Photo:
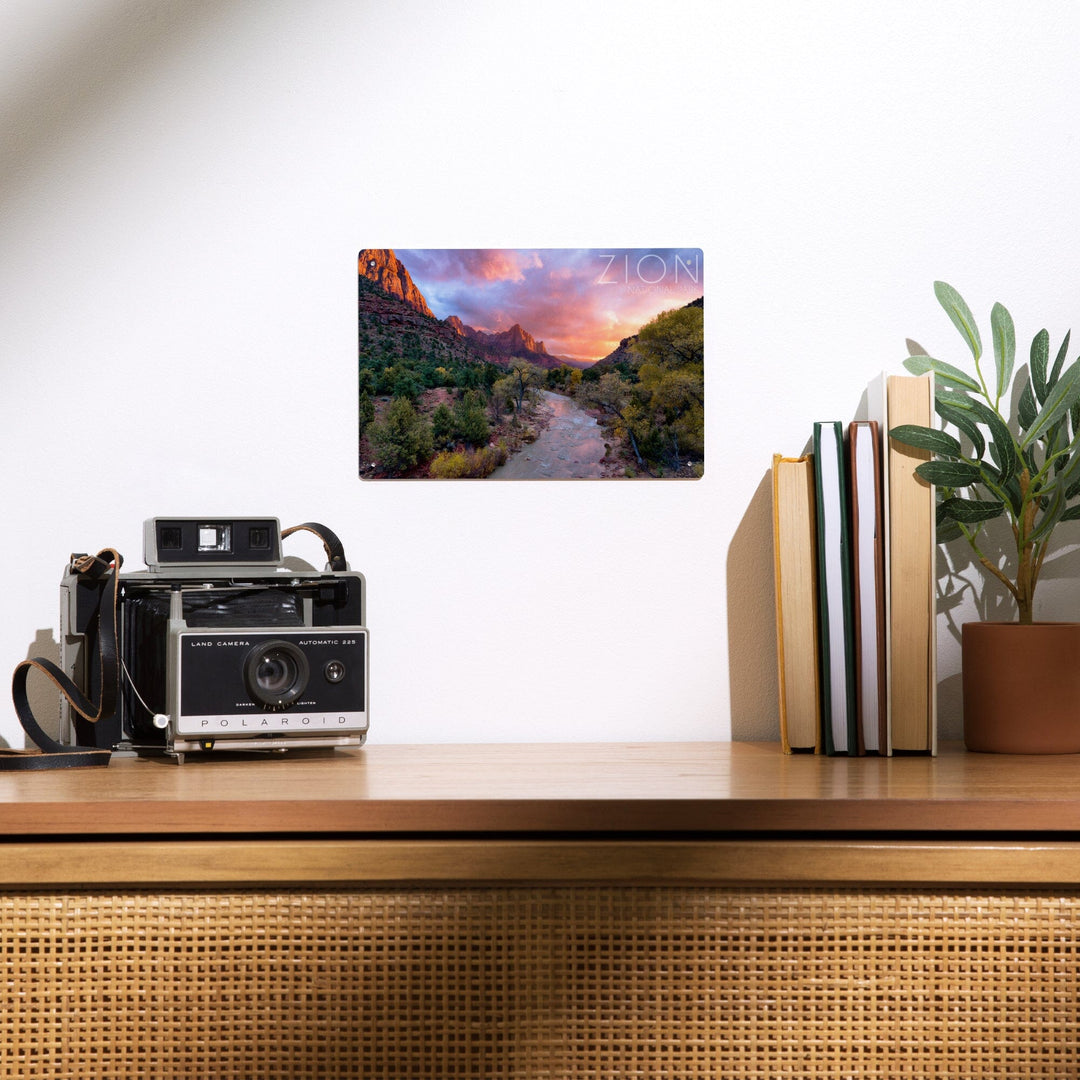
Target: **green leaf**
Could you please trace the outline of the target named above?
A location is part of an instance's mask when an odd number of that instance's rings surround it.
[[[889,436],[906,445],[951,457],[960,457],[962,447],[956,438],[943,431],[920,425],[901,425],[889,431]]]
[[[973,401],[964,390],[951,389],[943,385],[935,384],[935,400],[968,411],[973,409]]]
[[[1053,385],[1057,381],[1066,359],[1071,331],[1067,331],[1054,363],[1053,369],[1048,380],[1048,387]]]
[[[970,414],[970,402],[966,407],[954,405],[950,400],[940,397],[935,402],[936,413],[946,422],[952,424],[968,437],[972,444],[976,457],[982,458],[985,452],[985,442],[981,431]]]
[[[986,424],[990,430],[991,440],[990,446],[991,452],[1000,469],[1000,483],[1004,484],[1007,480],[1018,472],[1018,460],[1013,439],[1008,427],[998,413],[980,401],[974,401],[972,405],[972,410],[979,421]]]
[[[967,343],[976,361],[981,357],[982,351],[981,338],[973,316],[968,306],[960,295],[953,287],[942,281],[936,281],[934,285],[935,295],[942,306]]]
[[[1011,477],[1003,484],[1000,471],[992,465],[984,462],[978,462],[981,482],[990,489],[1000,488],[1009,496],[1011,487],[1014,483],[1019,497],[1019,485],[1017,477]]]
[[[1055,465],[1056,471],[1060,472],[1065,463],[1065,458],[1059,455],[1068,445],[1067,416],[1063,415],[1043,436],[1045,455],[1045,460],[1056,456]]]
[[[1006,393],[1010,384],[1015,358],[1015,330],[1013,320],[1007,309],[1001,303],[994,303],[991,314],[991,322],[997,378],[996,400],[1000,401],[1001,397]]]
[[[1035,456],[1035,450],[1034,446],[1029,446],[1021,450],[1022,465],[1026,468],[1031,476],[1035,476],[1039,471],[1037,462]]]
[[[1063,496],[1059,491],[1054,498],[1052,507],[1044,512],[1042,516],[1037,522],[1031,533],[1026,536],[1026,542],[1033,543],[1048,537],[1061,519],[1065,511],[1065,501]]]
[[[1012,476],[1006,483],[1002,485],[1009,501],[1009,505],[1014,515],[1019,516],[1022,511],[1023,499],[1020,490],[1019,482],[1017,476]]]
[[[911,374],[922,375],[928,372],[933,372],[937,381],[975,391],[981,391],[979,383],[960,369],[944,362],[928,356],[920,355],[909,356],[902,364]]]
[[[1064,418],[1055,429],[1053,448],[1055,477],[1059,477],[1070,466],[1069,457],[1065,452],[1068,446],[1068,431]]]
[[[1080,494],[1080,454],[1075,447],[1071,454],[1064,456],[1061,460],[1065,461],[1065,467],[1055,476],[1052,487],[1063,489],[1066,501],[1072,499],[1075,495]]]
[[[1004,510],[1004,504],[998,501],[980,500],[971,500],[955,497],[941,503],[941,509],[948,519],[964,524],[972,524],[998,517]]]
[[[1038,405],[1036,401],[1036,395],[1037,391],[1033,390],[1031,381],[1027,380],[1025,384],[1018,405],[1017,419],[1022,430],[1028,430],[1036,420],[1038,413]]]
[[[938,525],[936,532],[938,543],[943,544],[959,539],[965,535],[957,522],[949,520]]]
[[[1060,520],[1063,521],[1076,520],[1080,519],[1080,504],[1066,508]]]
[[[1039,414],[1022,441],[1020,446],[1024,448],[1051,428],[1068,412],[1070,408],[1080,397],[1080,359],[1067,369],[1053,387],[1048,390],[1047,397]]]
[[[1031,379],[1034,385],[1034,393],[1040,406],[1045,400],[1047,391],[1047,369],[1049,357],[1049,333],[1044,329],[1038,332],[1032,342],[1030,353],[1030,367]]]
[[[927,482],[938,486],[954,488],[965,487],[978,482],[982,479],[980,469],[976,466],[966,462],[948,461],[931,461],[920,464],[914,471]]]

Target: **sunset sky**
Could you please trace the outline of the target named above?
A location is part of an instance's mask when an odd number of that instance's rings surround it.
[[[504,331],[517,323],[556,356],[597,360],[613,352],[621,339],[637,332],[641,326],[663,311],[682,306],[703,295],[703,259],[701,249],[639,249],[597,248],[589,249],[394,249],[438,318],[456,315],[467,325],[490,332]]]

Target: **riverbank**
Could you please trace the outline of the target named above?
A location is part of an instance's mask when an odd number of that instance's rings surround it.
[[[536,439],[519,450],[491,474],[491,479],[600,479],[624,475],[625,464],[611,457],[612,447],[605,440],[604,431],[593,414],[581,408],[569,397],[549,391],[542,391],[539,409],[544,413],[538,424],[540,431]]]
[[[460,448],[438,454],[396,475],[400,478],[428,478],[563,479],[603,479],[632,477],[642,475],[620,445],[603,426],[601,414],[583,408],[572,398],[546,389],[527,401],[521,414],[505,414],[490,427],[488,446],[476,449]],[[453,393],[443,387],[424,392],[414,405],[420,420],[429,423],[439,405],[454,406]],[[365,436],[360,441],[360,476],[367,478],[379,477]],[[383,422],[392,399],[385,397],[377,400],[374,421]],[[479,459],[493,457],[503,461],[491,471],[494,462]]]

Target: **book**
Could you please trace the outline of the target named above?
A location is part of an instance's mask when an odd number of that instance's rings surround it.
[[[813,449],[817,545],[821,719],[825,752],[831,754],[857,754],[859,749],[855,689],[854,649],[849,527],[845,452],[842,423],[836,422],[815,422],[813,429]]]
[[[886,659],[888,751],[937,753],[936,660],[936,531],[933,487],[916,475],[914,469],[931,455],[887,438],[887,431],[902,424],[934,425],[933,376],[883,375],[868,387],[868,414],[880,423],[884,448],[883,481],[886,563]]]
[[[852,595],[857,721],[863,750],[868,753],[887,753],[888,741],[887,722],[888,716],[885,653],[885,560],[882,461],[880,431],[877,421],[852,421],[848,428],[848,457],[850,484],[850,519],[852,563]]]
[[[815,511],[813,465],[809,455],[795,458],[775,454],[773,458],[772,489],[777,651],[781,743],[784,753],[821,749],[819,664],[818,657]]]

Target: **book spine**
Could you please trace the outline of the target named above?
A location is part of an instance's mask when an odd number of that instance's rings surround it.
[[[815,422],[813,438],[818,519],[819,623],[823,742],[827,753],[856,753],[858,744],[854,670],[854,647],[846,470],[842,424],[838,422]]]

